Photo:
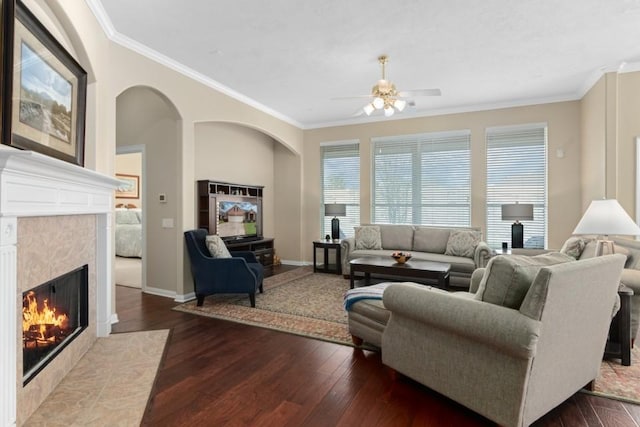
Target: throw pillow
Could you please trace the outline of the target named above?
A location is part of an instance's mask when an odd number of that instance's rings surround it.
[[[210,253],[213,258],[230,258],[232,257],[227,248],[223,240],[219,236],[215,235],[206,236],[206,245]]]
[[[376,250],[382,249],[381,240],[380,228],[377,226],[363,226],[359,227],[355,227],[355,249]]]
[[[455,230],[450,233],[448,240],[446,249],[444,254],[448,255],[473,258],[476,246],[478,245],[481,239],[481,234],[479,231],[471,230]]]
[[[567,239],[560,250],[561,253],[568,255],[575,259],[579,259],[586,246],[587,242],[584,238],[578,237],[571,237]]]
[[[502,255],[492,258],[487,265],[485,273],[480,283],[475,299],[515,309],[519,309],[533,281],[541,268],[545,266],[553,265],[565,262],[574,261],[573,257],[558,252],[554,252],[531,257],[522,255]]]

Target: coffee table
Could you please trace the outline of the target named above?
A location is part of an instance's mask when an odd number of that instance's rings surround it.
[[[363,272],[366,287],[370,284],[370,277],[372,273],[392,276],[425,279],[437,280],[439,288],[447,289],[449,285],[450,269],[450,264],[446,263],[417,260],[411,260],[403,264],[396,263],[394,259],[390,257],[362,257],[350,261],[350,288],[354,289],[354,278],[356,272]]]

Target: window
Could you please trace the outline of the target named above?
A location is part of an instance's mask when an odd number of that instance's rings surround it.
[[[470,160],[470,131],[465,131],[448,132],[398,136],[373,139],[373,158],[372,173],[373,177],[372,212],[373,223],[414,224],[454,226],[469,226],[471,213]]]
[[[533,221],[523,221],[524,231],[524,248],[546,248],[547,200],[547,129],[546,124],[533,124],[524,126],[493,128],[487,130],[487,232],[486,241],[492,247],[497,248],[501,246],[501,242],[511,242],[511,222],[501,220],[501,205],[518,202],[533,204]]]
[[[331,234],[331,217],[324,217],[324,205],[334,203],[346,204],[346,217],[339,217],[341,238],[354,236],[354,227],[359,226],[360,222],[360,158],[358,142],[343,142],[341,143],[329,143],[321,145],[321,163],[322,201],[321,211],[322,217],[322,235]]]

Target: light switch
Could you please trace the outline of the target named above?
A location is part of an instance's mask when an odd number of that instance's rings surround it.
[[[167,202],[166,195],[167,194],[161,193],[160,192],[158,199],[159,197],[159,202],[161,203],[165,203]]]
[[[173,218],[163,218],[162,221],[162,228],[174,228],[174,222]]]

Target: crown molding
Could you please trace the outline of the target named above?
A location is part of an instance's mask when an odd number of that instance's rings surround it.
[[[99,0],[86,0],[89,7],[101,26],[106,36],[112,41],[124,47],[190,78],[238,101],[252,107],[269,115],[301,129],[305,129],[304,125],[289,117],[260,103],[257,101],[230,88],[196,71],[120,33],[116,31],[101,3]]]

